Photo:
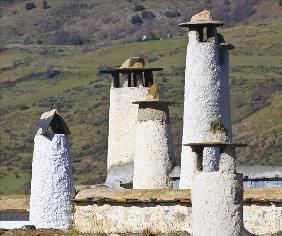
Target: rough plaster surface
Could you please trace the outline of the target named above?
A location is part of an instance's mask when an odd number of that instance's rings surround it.
[[[230,102],[229,94],[228,53],[226,49],[220,49],[217,40],[210,42],[199,42],[197,32],[195,31],[189,31],[189,41],[187,49],[186,63],[185,80],[184,122],[183,127],[183,135],[182,142],[183,144],[195,142],[212,141],[222,141],[219,136],[210,132],[210,123],[217,119],[221,120],[228,132],[229,141],[231,141],[232,134],[231,125]],[[193,174],[193,161],[191,148],[186,146],[182,146],[181,161],[181,169],[180,188],[190,188]],[[212,156],[210,161],[208,156],[204,158],[208,166],[207,170],[211,169],[208,163],[217,163],[219,160],[213,161],[219,157]]]
[[[142,104],[139,104],[138,116],[137,119],[139,122],[143,121],[145,122],[149,120],[157,120],[163,122],[169,122],[169,114],[168,103],[154,102],[151,104],[147,102]]]
[[[192,207],[189,205],[179,205],[178,203],[164,204],[153,203],[133,204],[117,203],[113,204],[109,203],[104,204],[90,203],[86,204],[79,204],[75,205],[74,218],[74,226],[80,233],[123,233],[127,232],[134,233],[141,233],[148,229],[152,232],[165,233],[187,232],[192,234]],[[253,204],[243,206],[244,218],[244,223],[247,230],[256,235],[272,235],[282,230],[282,205],[258,205]],[[213,226],[211,226],[211,230],[204,235],[212,236]],[[220,222],[221,218],[214,218],[214,221]],[[219,235],[227,236],[231,234],[220,233]],[[241,236],[250,235],[243,232]],[[219,224],[215,222],[217,226]]]
[[[219,172],[199,172],[194,174],[192,182],[192,204],[193,220],[192,224],[193,230],[193,236],[204,236],[208,235],[213,236],[240,236],[243,231],[243,198],[242,175],[238,174],[223,173]]]
[[[139,108],[138,115],[138,119],[136,129],[135,157],[134,162],[133,189],[153,189],[172,188],[172,182],[169,174],[172,169],[172,161],[173,157],[172,140],[169,119],[168,109],[163,109],[159,110],[155,108]]]
[[[71,204],[70,200],[74,197],[75,192],[73,182],[72,170],[70,161],[69,144],[68,136],[61,134],[55,134],[46,136],[36,135],[34,141],[34,150],[32,166],[31,194],[30,199],[30,220],[36,227],[43,228],[66,229],[71,226]]]
[[[235,149],[231,147],[226,147],[224,151],[220,154],[220,159],[218,169],[223,172],[228,173],[226,172],[233,173],[236,171],[235,154]],[[241,173],[240,171],[239,173]]]
[[[127,183],[132,181],[133,175],[134,150],[135,146],[135,135],[137,119],[138,108],[138,104],[132,104],[132,102],[137,101],[143,101],[148,91],[148,87],[126,87],[116,88],[112,87],[110,93],[109,127],[108,146],[107,169],[107,182],[111,182],[120,181]]]
[[[218,170],[219,164],[220,148],[218,147],[206,147],[208,148],[204,148],[203,153],[203,157],[202,164],[203,170],[204,172],[208,172],[216,170]]]
[[[74,215],[74,228],[82,233],[142,233],[148,231],[151,233],[171,233],[179,231],[191,233],[191,208],[184,205],[164,205],[154,204],[116,205],[104,204],[100,205],[95,204],[91,205],[76,205]]]
[[[248,205],[244,206],[244,225],[247,230],[252,233],[258,235],[269,235],[274,234],[280,231],[282,231],[282,203],[278,204],[266,205]]]

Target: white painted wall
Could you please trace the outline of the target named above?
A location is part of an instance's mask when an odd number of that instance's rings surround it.
[[[31,222],[29,221],[0,221],[0,229],[19,229],[24,226],[27,225],[31,225]]]
[[[126,203],[112,203],[97,204],[89,202],[89,203],[78,205],[80,204],[75,205],[74,218],[74,227],[78,232],[83,233],[143,233],[147,230],[152,233],[166,233],[187,232],[192,234],[192,219],[195,215],[192,215],[192,207],[188,205],[175,203],[169,204],[150,203],[137,204],[136,203],[124,205]],[[244,223],[248,231],[256,235],[272,235],[282,230],[281,225],[282,206],[278,204],[268,205],[260,205],[253,204],[249,205],[244,205],[243,209],[244,213]],[[222,217],[218,218],[212,218],[215,222],[215,228],[219,224]],[[213,235],[209,231],[206,235]],[[230,211],[236,212],[233,207]],[[210,230],[214,230],[213,225]],[[222,233],[217,235],[223,235]]]
[[[91,205],[76,206],[74,214],[74,227],[78,232],[85,233],[135,233],[139,234],[150,233],[164,233],[187,232],[191,233],[191,208],[181,205],[155,205],[149,204],[136,204],[127,206],[106,204],[100,205],[95,204]]]
[[[61,134],[55,134],[46,136],[36,135],[34,139],[34,150],[32,166],[31,194],[30,199],[30,223],[34,225],[38,228],[68,229],[72,225],[71,214],[71,204],[70,200],[74,197],[75,191],[70,160],[69,145],[69,141],[68,136]]]
[[[121,181],[126,183],[132,181],[133,177],[133,165],[134,159],[135,139],[136,125],[137,121],[138,105],[131,103],[137,101],[143,101],[148,92],[148,87],[126,87],[116,88],[112,87],[110,93],[109,127],[108,146],[107,169],[107,181],[105,182]]]
[[[189,41],[187,49],[185,79],[184,117],[182,144],[209,141],[226,141],[221,139],[222,137],[214,135],[210,131],[210,123],[216,119],[220,119],[228,130],[229,140],[230,142],[232,137],[230,107],[228,67],[228,53],[226,49],[220,56],[217,40],[210,42],[199,42],[197,31],[189,31]],[[190,147],[182,146],[181,163],[180,188],[190,188],[193,174],[193,158],[191,158],[192,152]],[[210,157],[218,160],[219,155]],[[208,153],[217,152],[209,150]],[[207,163],[207,170],[211,169],[210,168]],[[221,62],[220,57],[224,59]]]

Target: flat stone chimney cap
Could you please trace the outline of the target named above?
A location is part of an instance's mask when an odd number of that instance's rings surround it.
[[[224,23],[220,21],[213,20],[213,17],[210,11],[205,10],[193,16],[189,22],[186,22],[178,24],[181,27],[187,27],[201,25],[211,25],[220,26],[224,25]]]
[[[59,114],[58,110],[57,109],[53,109],[53,110],[46,112],[45,112],[41,115],[37,131],[36,135],[44,135],[48,134],[48,128],[51,127],[52,131],[56,134],[63,134],[70,135],[70,131],[64,120]]]
[[[101,73],[106,73],[121,72],[125,72],[142,71],[140,72],[149,71],[159,71],[164,69],[162,68],[146,68],[145,66],[145,62],[144,58],[138,57],[130,57],[118,68],[101,71]]]
[[[164,104],[173,105],[174,103],[169,101],[165,101],[153,100],[148,100],[144,101],[136,101],[131,103],[134,104]]]
[[[218,142],[202,142],[200,143],[194,143],[182,144],[185,146],[189,146],[194,147],[198,146],[199,147],[205,147],[222,146],[229,146],[240,147],[244,147],[249,146],[248,144],[234,143]]]

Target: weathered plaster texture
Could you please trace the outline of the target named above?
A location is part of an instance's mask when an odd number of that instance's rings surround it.
[[[134,159],[135,137],[136,125],[137,119],[138,105],[131,103],[134,101],[140,101],[145,100],[145,97],[148,91],[148,87],[126,87],[116,88],[112,87],[110,93],[109,129],[108,146],[107,169],[107,182],[131,182],[133,178],[133,165]]]
[[[244,208],[244,225],[247,230],[252,233],[258,235],[269,235],[274,234],[280,231],[282,231],[282,203],[278,204],[264,205],[245,205]]]
[[[169,205],[151,204],[148,203],[144,204],[136,204],[132,205],[114,204],[115,205],[108,204],[78,205],[75,207],[74,218],[74,228],[82,233],[142,233],[146,232],[155,233],[174,233],[178,231],[187,232],[191,233],[191,208],[184,205]]]
[[[241,174],[226,174],[219,171],[217,172],[199,172],[194,174],[192,184],[192,204],[193,220],[192,224],[193,232],[193,236],[204,236],[208,235],[213,236],[240,236],[243,231],[243,199],[242,176]]]
[[[61,134],[55,134],[46,136],[36,135],[34,141],[34,150],[32,166],[31,194],[30,199],[30,222],[39,228],[68,229],[71,225],[71,204],[70,200],[74,197],[75,191],[73,183],[73,179],[71,165],[70,161],[69,144],[68,136]]]
[[[169,119],[169,114],[167,105],[159,104],[156,103],[153,107],[142,107],[141,103],[138,112],[138,120],[136,128],[136,133],[135,154],[134,165],[133,188],[136,189],[153,189],[172,188],[172,182],[169,174],[172,169],[172,161],[173,157],[172,140]]]
[[[149,232],[164,233],[168,233],[185,232],[192,233],[192,217],[192,208],[189,204],[169,203],[156,204],[150,203],[130,203],[132,204],[118,202],[112,203],[92,203],[75,204],[74,219],[74,228],[83,233],[142,233],[148,228]],[[274,205],[253,205],[244,205],[243,209],[244,213],[244,225],[248,231],[256,235],[272,235],[282,230],[281,226],[282,206]],[[218,218],[214,217],[215,226],[211,225],[209,231],[202,235],[216,236],[221,235],[227,236],[232,234],[222,234],[227,231],[224,227],[222,232],[218,234],[213,234],[214,228],[218,226],[222,217]],[[200,230],[206,223],[203,221]],[[249,235],[242,232],[241,236]],[[198,235],[193,232],[193,235]],[[236,218],[236,213],[234,217]]]
[[[219,119],[228,131],[228,141],[232,142],[231,138],[232,136],[231,123],[229,89],[228,62],[228,54],[227,49],[220,48],[216,38],[213,42],[199,42],[197,31],[189,31],[189,41],[187,49],[186,63],[185,80],[184,122],[182,144],[197,142],[214,141],[225,141],[222,136],[214,134],[210,130],[210,126],[211,122]],[[190,188],[193,174],[193,158],[191,158],[192,152],[190,147],[183,146],[181,157],[181,169],[180,188]],[[206,170],[216,169],[216,167],[211,166],[207,163],[218,163],[218,156],[203,156],[208,166]]]
[[[150,101],[152,102],[145,101],[147,102],[141,103],[139,104],[138,115],[137,120],[140,122],[145,122],[149,120],[153,120],[163,122],[161,123],[165,122],[169,123],[169,114],[168,103],[159,102],[155,101]]]

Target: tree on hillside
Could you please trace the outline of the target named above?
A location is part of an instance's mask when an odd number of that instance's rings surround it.
[[[43,0],[42,4],[42,8],[45,9],[51,8],[50,7],[48,4],[47,0]]]
[[[173,10],[175,11],[167,11],[165,12],[165,16],[169,18],[178,17],[182,16],[181,15],[179,11],[177,10]]]
[[[34,2],[30,2],[25,5],[26,10],[30,10],[34,8],[36,8],[36,6]]]
[[[153,12],[149,11],[144,11],[141,13],[142,19],[148,19],[149,20],[155,18],[155,14],[154,16]]]
[[[137,4],[136,6],[135,4],[134,11],[141,11],[145,9],[145,7],[143,5],[139,4]]]
[[[142,24],[143,22],[143,21],[139,15],[136,15],[131,18],[131,23],[134,24]]]

